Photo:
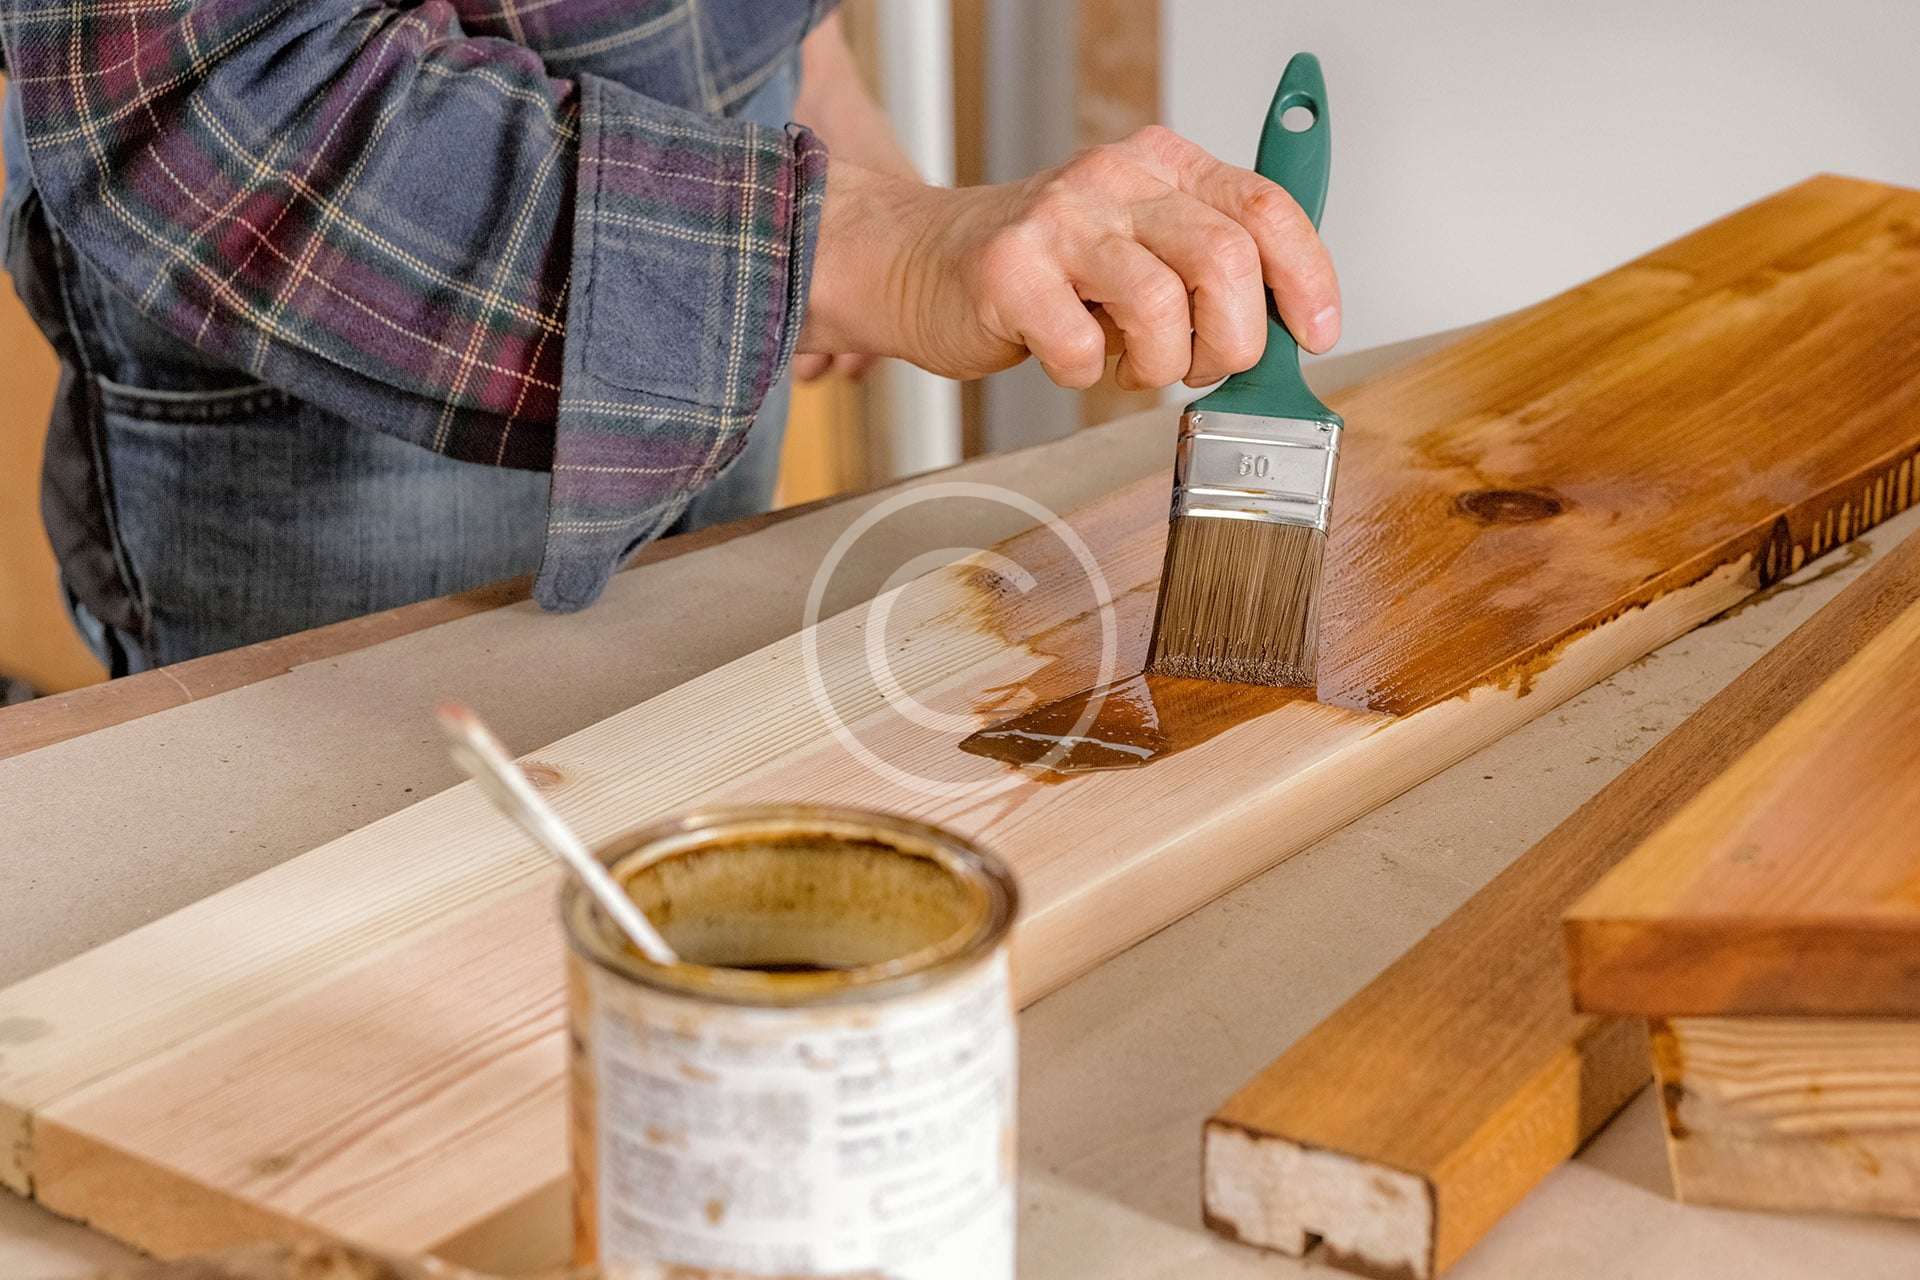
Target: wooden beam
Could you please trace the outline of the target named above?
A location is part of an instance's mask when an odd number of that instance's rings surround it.
[[[1575,1001],[1581,1009],[1649,1017],[1675,1189],[1689,1201],[1761,1209],[1824,1209],[1920,1217],[1920,842],[1920,602],[1911,603],[1648,838],[1570,909],[1564,927]]]
[[[1021,999],[1033,999],[1769,583],[1855,526],[1906,505],[1897,495],[1859,514],[1861,499],[1920,451],[1920,388],[1886,372],[1920,364],[1920,300],[1910,286],[1920,194],[1833,178],[1810,181],[1445,350],[1333,397],[1349,424],[1339,521],[1331,539],[1321,700],[1221,696],[1217,734],[1144,769],[1051,782],[957,750],[960,729],[1094,683],[1109,620],[1120,671],[1141,657],[1165,535],[1167,478],[1154,475],[1071,516],[1114,599],[1110,619],[1071,541],[1047,524],[679,687],[536,753],[558,804],[588,840],[606,840],[654,816],[698,805],[776,799],[867,805],[918,815],[973,835],[1014,864],[1028,909],[1014,942]],[[217,1246],[260,1230],[326,1236],[493,1269],[508,1247],[529,1267],[564,1249],[561,997],[551,871],[469,786],[456,787],[1,993],[0,1179],[55,1209],[168,1253]],[[906,716],[900,693],[953,719]]]
[[[1161,78],[1161,0],[1079,0],[1075,52],[1075,144],[1082,148],[1118,141],[1163,117]],[[1102,381],[1080,394],[1082,425],[1096,425],[1129,413],[1144,411],[1160,401],[1158,391],[1122,391],[1113,380],[1113,359]]]
[[[987,100],[987,53],[986,46],[987,0],[952,0],[953,75],[955,104],[954,181],[956,186],[975,186],[986,182]],[[983,381],[976,379],[961,382],[962,455],[972,458],[986,451],[984,424],[985,399]]]
[[[1886,629],[1578,902],[1566,917],[1566,937],[1576,1002],[1587,1010],[1664,1017],[1715,1015],[1920,1018],[1920,603],[1889,622]]]
[[[1648,1049],[1642,1022],[1576,1013],[1569,1004],[1559,942],[1560,916],[1572,902],[1920,598],[1920,540],[1897,548],[1471,899],[1467,904],[1233,1097],[1207,1125],[1205,1162],[1206,1210],[1216,1228],[1298,1254],[1318,1240],[1330,1258],[1361,1272],[1430,1277],[1452,1265],[1537,1182],[1569,1156],[1648,1080]]]
[[[1116,141],[1162,118],[1161,65],[1161,0],[1080,0],[1076,38],[1076,136],[1083,146]]]
[[[1651,1033],[1676,1192],[1689,1203],[1785,1211],[1837,1211],[1920,1218],[1920,1021],[1843,1018],[1688,1018],[1656,1020]]]

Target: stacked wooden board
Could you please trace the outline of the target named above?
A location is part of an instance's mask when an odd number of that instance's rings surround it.
[[[1029,908],[1015,943],[1021,996],[1032,999],[1914,501],[1920,385],[1896,374],[1920,361],[1920,194],[1828,177],[1795,187],[1440,353],[1335,397],[1350,426],[1330,555],[1321,700],[1276,705],[1144,770],[1048,782],[957,751],[958,729],[1097,682],[1110,625],[1118,672],[1139,662],[1165,533],[1166,481],[1144,482],[1070,516],[1107,589],[1091,584],[1072,540],[1045,526],[676,689],[537,753],[557,803],[593,841],[690,805],[771,799],[860,804],[913,813],[975,835],[1015,865]],[[0,993],[0,1022],[11,1034],[0,1070],[0,1181],[161,1254],[268,1236],[330,1235],[399,1254],[432,1253],[503,1273],[546,1264],[564,1254],[561,987],[552,875],[471,788],[460,786]]]
[[[1867,1211],[1920,1218],[1920,591],[1917,584],[1905,609],[1572,908],[1565,923],[1574,994],[1581,1009],[1649,1018],[1677,1191],[1688,1200],[1749,1207]]]
[[[1642,1020],[1576,1012],[1568,998],[1558,935],[1562,915],[1578,897],[1705,788],[1920,596],[1920,542],[1910,538],[1670,734],[1228,1102],[1208,1124],[1206,1201],[1211,1218],[1238,1234],[1249,1220],[1269,1239],[1303,1251],[1317,1239],[1325,1256],[1364,1273],[1434,1276],[1453,1264],[1520,1198],[1591,1135],[1649,1079],[1648,1043]]]

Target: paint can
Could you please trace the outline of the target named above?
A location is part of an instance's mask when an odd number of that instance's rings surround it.
[[[637,953],[585,893],[569,883],[560,900],[568,947],[575,1258],[617,1275],[837,1277],[870,1276],[899,1280],[1010,1280],[1014,1273],[1015,1031],[1007,946],[1017,895],[1005,867],[965,839],[927,824],[870,812],[804,807],[713,809],[664,822],[616,840],[598,854],[683,958],[678,966],[655,966]]]

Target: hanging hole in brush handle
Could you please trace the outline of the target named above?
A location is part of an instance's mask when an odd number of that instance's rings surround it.
[[[1267,112],[1257,150],[1256,171],[1284,187],[1318,228],[1324,206],[1330,173],[1331,146],[1325,82],[1316,56],[1301,52],[1289,62]],[[1306,386],[1299,369],[1299,348],[1279,317],[1268,292],[1268,342],[1261,360],[1251,368],[1227,379],[1219,388],[1192,404],[1191,409],[1340,421]]]

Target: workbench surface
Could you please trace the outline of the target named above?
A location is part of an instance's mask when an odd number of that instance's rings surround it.
[[[798,628],[803,594],[824,548],[881,494],[828,505],[622,574],[600,607],[568,619],[542,617],[508,590],[445,603],[317,642],[213,659],[171,696],[111,687],[32,718],[35,740],[103,725],[0,762],[0,986],[454,783],[426,711],[437,698],[456,695],[479,708],[517,751],[529,751]],[[1311,1265],[1224,1243],[1199,1226],[1199,1129],[1208,1112],[1846,584],[1875,556],[1814,564],[1754,605],[1693,632],[1123,954],[1022,1013],[1022,1277],[1026,1280],[1158,1280],[1300,1275]],[[1909,1277],[1920,1264],[1920,1225],[1854,1218],[1773,1216],[1680,1206],[1670,1196],[1658,1113],[1645,1094],[1473,1249],[1452,1276]],[[1135,420],[941,474],[1010,488],[1060,510],[1169,464],[1172,442]],[[1016,510],[968,501],[912,507],[848,559],[829,602],[843,608],[869,597],[898,565],[926,549],[987,546],[1027,522]],[[114,1243],[0,1194],[0,1278],[57,1280],[127,1257]],[[1323,362],[1311,378],[1323,393],[1443,339]],[[1885,523],[1864,539],[1877,551],[1920,529],[1920,509]],[[29,718],[0,711],[0,757]]]

